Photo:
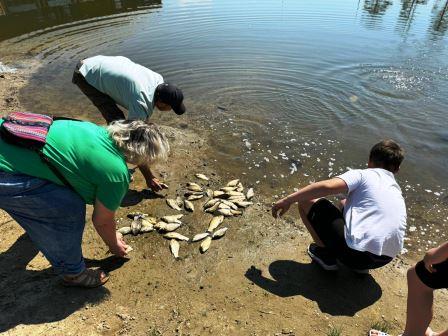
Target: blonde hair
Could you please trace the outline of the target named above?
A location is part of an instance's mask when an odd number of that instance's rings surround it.
[[[125,157],[127,162],[138,165],[147,164],[160,160],[165,160],[169,154],[170,148],[168,140],[157,125],[152,123],[147,123],[140,120],[119,120],[111,123],[106,128],[109,134]]]

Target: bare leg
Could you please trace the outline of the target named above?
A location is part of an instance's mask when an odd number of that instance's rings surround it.
[[[314,199],[309,201],[299,203],[298,207],[300,216],[304,224],[311,235],[314,241],[317,245],[321,247],[325,247],[325,246],[316,233],[308,219],[307,216],[312,206],[318,199]]]
[[[407,317],[405,331],[402,336],[420,336],[425,335],[433,316],[433,290],[422,283],[415,272],[415,266],[408,270],[407,276],[408,282]]]

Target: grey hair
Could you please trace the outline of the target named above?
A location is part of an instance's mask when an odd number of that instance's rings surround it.
[[[138,165],[147,164],[160,160],[165,160],[169,154],[170,148],[168,140],[157,125],[152,123],[147,123],[140,120],[119,120],[111,123],[106,128],[109,134],[125,157],[127,162]]]

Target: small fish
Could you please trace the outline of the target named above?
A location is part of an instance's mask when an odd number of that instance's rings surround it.
[[[203,208],[206,209],[216,204],[216,203],[222,201],[219,199],[216,198],[212,199],[208,201],[204,204]]]
[[[191,191],[199,192],[203,192],[202,191],[201,185],[200,187],[199,185],[195,183],[189,183],[191,182],[187,183],[187,189]]]
[[[233,214],[231,215],[237,216],[242,215],[242,211],[236,210],[231,209],[230,212]]]
[[[238,182],[237,188],[235,190],[239,192],[243,192],[244,190],[244,188],[241,182],[239,184]]]
[[[130,226],[132,234],[135,235],[136,235],[140,232],[142,225],[142,217],[136,216],[133,221],[132,221]]]
[[[210,233],[208,232],[203,232],[205,233],[200,233],[195,235],[192,239],[192,242],[196,242],[200,241],[204,239],[208,236],[210,236]]]
[[[128,214],[127,213],[127,217],[130,219],[133,219],[138,216],[143,217],[148,217],[149,215],[145,213],[137,212],[133,212]]]
[[[219,202],[218,209],[231,209],[231,208],[230,206],[226,204],[221,202],[220,204]]]
[[[234,191],[228,191],[230,192],[226,192],[226,193],[229,197],[234,196],[244,196],[244,194],[240,192]]]
[[[157,222],[157,218],[153,217],[144,217],[142,220],[142,224],[143,226],[147,225],[146,226],[151,224],[155,224]]]
[[[184,196],[187,197],[193,195],[203,195],[203,192],[189,191],[188,191],[184,193]]]
[[[227,186],[230,187],[236,187],[238,185],[239,181],[239,179],[234,179],[236,180],[232,180],[227,183]]]
[[[180,211],[182,210],[178,205],[176,200],[172,199],[167,199],[166,202],[168,205],[169,206],[173,209]]]
[[[216,198],[221,196],[225,194],[225,192],[218,190],[217,191],[213,191],[213,197]]]
[[[171,223],[159,222],[153,226],[155,228],[160,231],[167,232],[171,232],[176,230],[182,225],[178,223]]]
[[[228,217],[234,216],[233,215],[232,211],[233,211],[235,210],[227,209],[217,209],[215,212],[216,215],[222,215]]]
[[[224,187],[220,188],[220,190],[225,192],[226,193],[231,191],[235,191],[236,187]]]
[[[189,238],[179,233],[175,232],[169,232],[165,234],[164,233],[163,237],[169,239],[174,239],[184,241],[189,241]]]
[[[194,212],[194,206],[192,202],[188,200],[184,200],[184,208],[189,211]]]
[[[200,251],[201,253],[205,253],[209,248],[211,244],[212,238],[211,236],[207,236],[202,242],[200,246]]]
[[[245,208],[248,207],[248,206],[253,204],[252,202],[246,201],[240,201],[238,200],[233,203],[235,204],[239,207]]]
[[[154,231],[154,225],[152,224],[148,224],[142,223],[142,226],[140,230],[140,233],[148,233]]]
[[[209,181],[209,179],[206,175],[199,173],[195,174],[195,176],[199,179],[207,181]]]
[[[179,220],[185,215],[181,214],[176,214],[178,215],[170,215],[162,217],[161,220],[167,223],[177,223],[181,222]]]
[[[220,215],[221,216],[217,216],[213,217],[209,224],[209,226],[207,230],[207,232],[212,232],[223,222],[224,218],[224,216]]]
[[[211,189],[207,189],[206,192],[207,197],[212,198],[213,196],[213,190]]]
[[[170,248],[171,252],[176,259],[179,258],[179,252],[180,246],[179,242],[175,239],[171,239],[170,242]]]
[[[212,213],[216,211],[219,207],[221,203],[222,202],[218,202],[216,203],[212,206],[206,209],[205,212],[210,213]]]
[[[249,188],[246,195],[246,199],[249,200],[254,196],[254,192],[253,188]]]
[[[179,196],[176,197],[176,202],[179,207],[182,208],[183,204],[184,204],[182,198]]]
[[[244,196],[230,196],[227,200],[232,202],[239,201],[245,201],[246,199],[246,197]]]
[[[220,229],[215,231],[212,236],[213,239],[218,239],[224,236],[226,232],[229,229],[226,227],[224,227]]]
[[[186,199],[189,201],[197,200],[202,198],[205,196],[202,194],[198,195],[191,195]]]
[[[223,200],[220,202],[229,206],[229,207],[235,210],[238,210],[238,206],[232,202],[228,200]]]
[[[131,232],[131,228],[126,226],[127,227],[122,227],[117,230],[117,231],[123,235],[127,235],[128,234]]]

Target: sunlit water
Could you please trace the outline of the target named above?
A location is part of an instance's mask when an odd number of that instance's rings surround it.
[[[447,224],[448,108],[448,10],[446,1],[359,1],[353,0],[287,1],[183,0],[151,1],[126,0],[54,3],[48,1],[49,7],[38,7],[34,2],[16,4],[15,0],[0,0],[5,15],[0,17],[0,38],[8,39],[1,44],[0,54],[10,67],[27,67],[29,56],[41,64],[30,85],[21,92],[21,100],[29,110],[46,113],[69,114],[94,119],[99,115],[71,82],[72,70],[78,59],[98,54],[126,56],[162,74],[166,80],[177,84],[184,89],[189,114],[181,118],[156,114],[154,120],[169,124],[188,123],[194,127],[212,131],[213,159],[231,175],[245,175],[248,182],[263,192],[269,202],[301,185],[338,174],[349,168],[364,167],[370,146],[382,138],[394,138],[403,145],[407,153],[399,179],[408,203],[413,251],[424,249],[446,238]]]

